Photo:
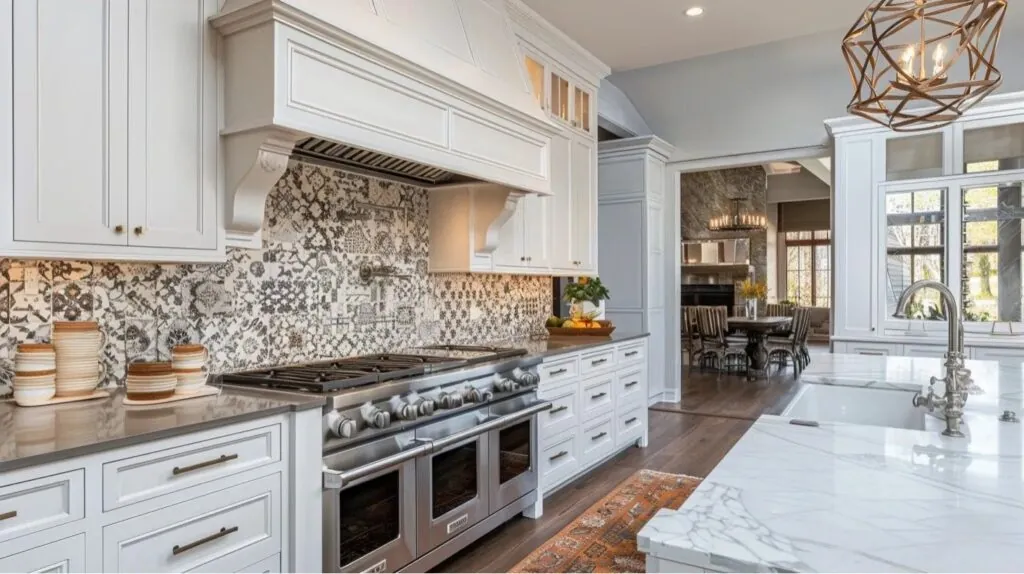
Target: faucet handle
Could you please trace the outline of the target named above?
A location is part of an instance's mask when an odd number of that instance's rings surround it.
[[[933,375],[930,379],[930,387],[934,387],[938,383],[945,383],[947,382],[946,378],[940,378]],[[934,389],[930,388],[929,391],[930,393],[934,393]]]

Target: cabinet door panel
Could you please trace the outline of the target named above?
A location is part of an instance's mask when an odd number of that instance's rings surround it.
[[[596,247],[594,239],[596,232],[596,189],[594,185],[595,151],[595,143],[588,138],[573,137],[571,181],[572,185],[572,252],[576,267],[581,273],[590,274],[596,273]]]
[[[553,196],[545,199],[549,202],[549,265],[556,270],[573,270],[575,267],[573,263],[572,236],[573,223],[571,176],[572,137],[566,133],[560,133],[552,137],[551,170],[551,188]]]
[[[521,199],[513,215],[499,231],[498,244],[493,254],[493,259],[496,266],[503,267],[522,267],[526,265],[524,251],[523,236],[522,232],[525,206]]]
[[[537,196],[529,196],[522,199],[523,223],[523,252],[527,259],[526,265],[533,268],[545,268],[549,266],[549,242],[548,235],[551,225],[549,221],[550,217],[550,198]]]
[[[216,82],[211,33],[205,20],[216,11],[216,0],[132,0],[130,5],[129,96],[129,180],[131,192],[129,199],[130,244],[141,246],[214,249],[217,242],[217,203]]]
[[[14,29],[14,143],[15,155],[14,240],[109,245],[127,244],[126,234],[113,231],[116,225],[125,225],[127,212],[126,144],[127,106],[125,99],[128,0],[77,0],[73,2],[42,2],[35,0],[15,0],[13,7]]]

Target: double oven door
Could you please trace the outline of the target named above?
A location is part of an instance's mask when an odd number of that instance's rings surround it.
[[[459,415],[417,430],[417,438],[431,441],[433,448],[432,453],[419,458],[416,463],[417,487],[417,537],[421,549],[434,549],[489,516],[489,489],[488,462],[489,433],[485,432],[474,432],[488,417],[486,408]]]
[[[538,484],[537,455],[537,416],[529,416],[491,431],[488,436],[489,474],[489,513],[493,514],[536,489]],[[514,400],[495,406],[491,416],[506,416],[504,410],[515,411],[523,408],[523,401]]]
[[[428,449],[416,440],[411,431],[371,442],[350,451],[340,452],[324,458],[326,469],[347,469],[333,477],[344,482],[340,488],[325,488],[323,498],[323,567],[325,572],[394,572],[417,558],[416,521],[416,459]]]

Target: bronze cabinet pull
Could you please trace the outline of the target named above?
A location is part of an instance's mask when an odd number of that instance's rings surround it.
[[[631,357],[635,356],[639,354],[639,351],[632,351],[625,353],[626,358],[627,357]]]
[[[636,417],[634,417],[625,421],[625,423],[627,426],[632,424],[638,420]]]
[[[187,544],[181,546],[177,545],[173,546],[172,551],[172,555],[178,555],[193,549],[197,547],[224,537],[239,530],[238,526],[234,526],[229,528],[222,527],[219,532],[213,534]]]
[[[607,359],[597,359],[599,360],[594,360],[591,362],[592,366],[596,366],[607,362]]]
[[[172,474],[176,476],[218,464],[234,460],[238,458],[238,454],[233,454],[229,455],[222,455],[218,458],[183,467],[174,467],[172,470]]]
[[[593,400],[597,400],[607,396],[607,392],[602,392],[595,395],[592,395],[591,398]]]
[[[630,388],[639,384],[639,382],[637,381],[633,381],[628,383],[625,385],[625,388]]]
[[[558,413],[563,411],[568,410],[568,406],[563,405],[558,407],[557,407],[550,410],[549,413],[550,415],[554,415]]]
[[[552,371],[550,371],[549,374],[551,376],[555,376],[563,374],[568,372],[569,371],[565,368],[561,368],[563,369],[559,369]]]
[[[602,432],[591,438],[592,441],[596,441],[601,439],[605,437],[609,433],[605,432]]]
[[[114,228],[114,232],[117,234],[123,234],[125,229],[124,225],[116,225]]]
[[[562,451],[557,454],[553,456],[549,457],[549,461],[554,461],[570,454],[566,451]]]
[[[139,236],[143,235],[145,229],[141,226],[135,226],[134,231],[135,235]]]
[[[13,511],[3,512],[5,513],[0,513],[0,521],[6,520],[9,519],[16,517],[19,513],[15,510],[11,510]]]

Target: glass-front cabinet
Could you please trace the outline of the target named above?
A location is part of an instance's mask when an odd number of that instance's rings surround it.
[[[590,118],[591,110],[591,94],[586,90],[578,86],[574,88],[574,109],[572,125],[588,133],[591,131],[591,122]]]
[[[581,84],[570,78],[568,74],[548,64],[540,57],[527,51],[524,55],[524,64],[531,91],[539,107],[548,111],[551,117],[567,125],[587,133],[593,133],[594,129],[593,110],[593,93]]]
[[[532,95],[540,108],[547,109],[547,101],[545,100],[546,90],[546,70],[544,64],[538,59],[526,53],[524,57],[526,71]]]

